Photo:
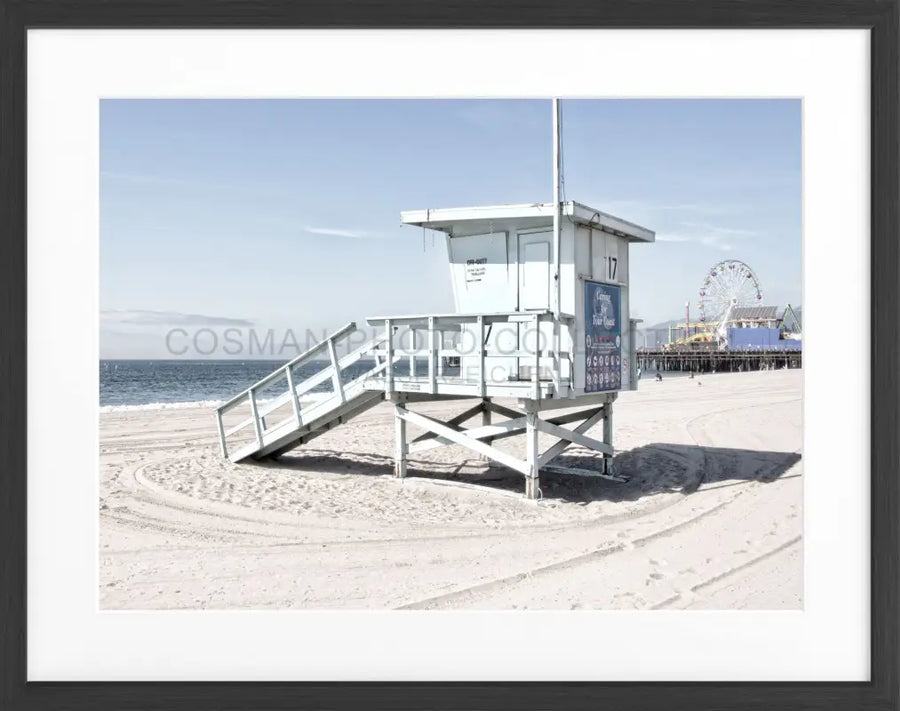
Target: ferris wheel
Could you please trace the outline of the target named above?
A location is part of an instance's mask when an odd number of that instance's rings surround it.
[[[725,260],[713,266],[707,272],[699,292],[699,301],[700,321],[723,328],[735,308],[757,305],[763,300],[757,276],[747,264],[738,260]]]

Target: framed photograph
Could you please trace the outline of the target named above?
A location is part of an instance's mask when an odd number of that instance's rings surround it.
[[[0,378],[3,709],[509,708],[900,709],[898,678],[898,371],[900,4],[897,0],[795,4],[683,2],[520,5],[209,3],[0,3],[0,160],[2,167]]]

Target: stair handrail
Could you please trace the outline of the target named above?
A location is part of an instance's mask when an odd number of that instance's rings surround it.
[[[356,322],[349,322],[325,339],[276,369],[271,373],[243,390],[238,394],[216,408],[217,413],[222,414],[235,406],[245,398],[250,397],[251,393],[274,381],[287,370],[308,359],[327,347],[328,343],[340,339],[356,330]]]
[[[284,405],[291,396],[291,389],[299,397],[308,393],[311,389],[333,377],[327,365],[323,370],[294,383],[293,388],[289,387],[280,395],[260,409],[260,415],[264,416]],[[375,349],[383,342],[383,336],[377,336],[354,350],[339,358],[337,362],[337,370],[341,371],[362,359],[366,353]],[[334,369],[334,364],[331,364],[331,369]],[[287,365],[281,368],[286,369]]]

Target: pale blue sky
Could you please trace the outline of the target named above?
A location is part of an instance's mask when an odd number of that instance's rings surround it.
[[[104,100],[101,104],[100,253],[101,357],[160,357],[160,333],[173,325],[228,325],[321,330],[370,315],[453,311],[444,242],[427,238],[424,251],[421,230],[399,226],[400,210],[552,200],[550,100]],[[801,104],[792,100],[562,100],[566,197],[656,230],[658,243],[631,248],[632,315],[648,325],[682,315],[685,299],[694,303],[706,269],[723,258],[742,259],[757,271],[766,304],[801,303]]]

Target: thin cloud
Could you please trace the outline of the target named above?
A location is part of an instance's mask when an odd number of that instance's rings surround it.
[[[716,226],[698,223],[686,223],[680,225],[688,230],[658,232],[656,236],[657,241],[663,242],[686,243],[695,243],[723,251],[732,251],[736,246],[735,242],[753,236],[758,233],[749,230]]]
[[[318,235],[360,239],[370,238],[379,236],[378,233],[362,230],[358,230],[338,228],[322,227],[305,226],[304,229],[307,233]]]
[[[759,233],[755,231],[739,228],[729,228],[705,223],[689,222],[682,222],[681,225],[699,231],[726,236],[740,237],[753,236]]]
[[[145,326],[230,326],[251,327],[255,325],[253,321],[245,319],[176,312],[141,310],[104,310],[99,313],[104,325],[115,324]]]

